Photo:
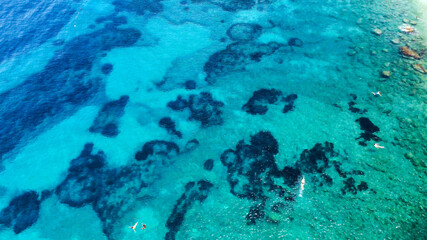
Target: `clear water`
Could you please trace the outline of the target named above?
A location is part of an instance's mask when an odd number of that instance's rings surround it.
[[[211,0],[134,0],[112,1],[98,0],[52,1],[4,0],[0,4],[0,239],[228,239],[425,239],[427,235],[427,183],[426,75],[412,68],[417,63],[427,69],[427,3],[422,0],[353,1]],[[420,59],[403,58],[399,51],[403,45],[419,53]],[[135,232],[128,228],[139,221]],[[409,27],[414,31],[405,34],[404,27]],[[383,76],[383,71],[390,71],[390,77]],[[383,96],[373,96],[377,90]],[[375,148],[375,142],[385,148]]]

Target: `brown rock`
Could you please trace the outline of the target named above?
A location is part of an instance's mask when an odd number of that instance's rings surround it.
[[[420,64],[413,64],[412,67],[417,71],[424,74],[427,74],[427,69],[424,69],[422,65]]]
[[[416,52],[405,46],[402,46],[400,49],[400,53],[405,57],[416,59],[421,59],[420,55]]]

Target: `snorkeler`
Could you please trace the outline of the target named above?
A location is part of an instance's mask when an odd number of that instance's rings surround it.
[[[129,226],[129,228],[133,229],[134,232],[136,232],[135,229],[138,224],[138,221],[137,224],[136,222],[134,226]],[[144,225],[145,225],[145,224],[144,223]]]
[[[385,147],[380,145],[377,143],[375,143],[374,146],[375,148],[380,149],[384,149]]]
[[[375,97],[377,95],[382,96],[380,91],[376,91],[378,92],[372,92],[372,93]]]
[[[144,229],[142,230],[146,229],[146,224],[143,224],[141,229]]]

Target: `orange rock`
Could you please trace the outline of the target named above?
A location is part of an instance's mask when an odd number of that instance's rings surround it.
[[[414,51],[409,48],[405,46],[404,46],[400,48],[400,52],[403,56],[416,59],[421,59],[420,55]]]
[[[427,70],[423,68],[424,67],[420,64],[413,64],[412,66],[415,70],[424,74],[427,74]]]

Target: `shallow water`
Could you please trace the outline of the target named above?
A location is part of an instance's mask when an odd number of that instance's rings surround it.
[[[206,0],[44,1],[36,2],[20,0],[0,2],[0,210],[0,239],[225,239],[424,239],[427,234],[427,193],[424,187],[427,181],[426,74],[414,68],[427,68],[427,5],[422,1],[399,0],[375,1],[284,1],[280,0],[238,1]],[[403,57],[399,49],[404,46],[416,52],[420,59]],[[135,233],[128,227],[139,222]],[[381,96],[370,93],[381,91]],[[148,224],[143,231],[141,223]],[[376,143],[385,148],[375,148]]]

